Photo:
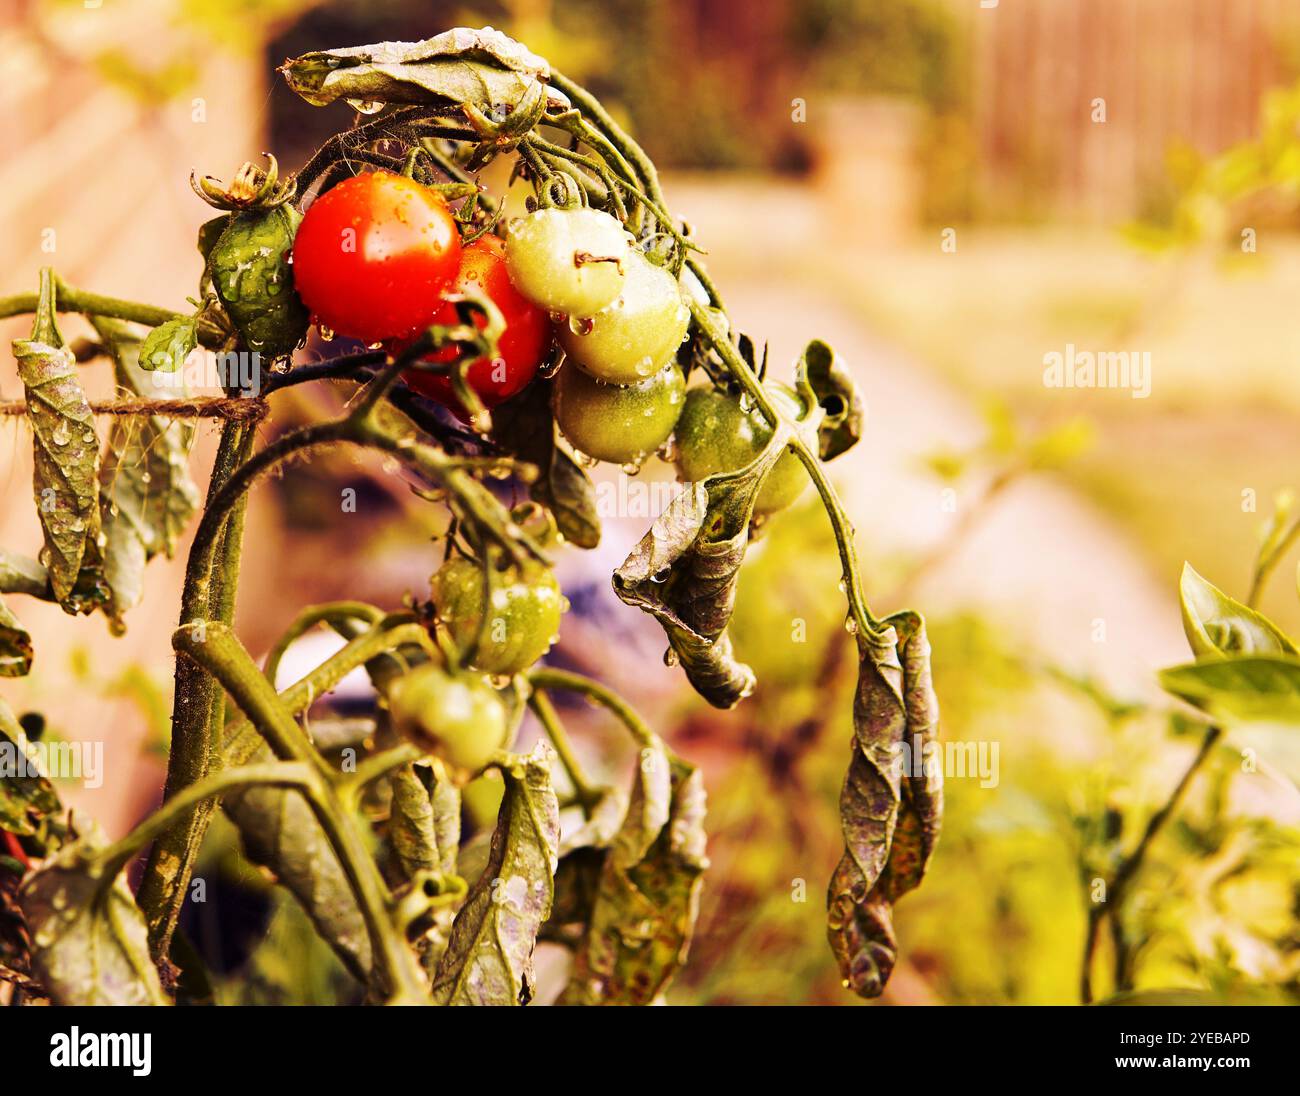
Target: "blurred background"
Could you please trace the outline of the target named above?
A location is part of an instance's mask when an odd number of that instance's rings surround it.
[[[1244,598],[1262,529],[1281,493],[1300,481],[1300,322],[1300,0],[659,0],[481,3],[272,0],[2,0],[1,292],[29,291],[46,264],[77,286],[179,309],[200,274],[193,233],[210,212],[189,190],[190,170],[225,178],[266,149],[290,169],[352,118],[343,105],[314,110],[277,82],[274,65],[310,49],[430,36],[453,25],[496,25],[599,94],[663,168],[670,206],[691,224],[738,325],[767,346],[781,379],[812,336],[831,342],[860,379],[870,409],[866,441],[831,467],[856,525],[874,610],[912,605],[928,615],[946,740],[973,745],[988,771],[949,777],[945,836],[927,882],[897,909],[903,957],[884,1003],[1076,1002],[1090,880],[1112,869],[1185,768],[1197,742],[1155,689],[1154,670],[1186,659],[1176,588],[1184,559],[1227,592]],[[658,625],[613,599],[608,577],[653,517],[623,474],[610,469],[602,546],[563,557],[560,574],[572,603],[554,659],[604,677],[642,707],[675,748],[707,770],[711,862],[692,957],[668,997],[682,1003],[849,1003],[825,944],[823,888],[840,853],[835,799],[847,756],[852,673],[832,537],[811,500],[773,522],[744,570],[734,637],[761,680],[759,695],[730,714],[710,711],[665,667]],[[1230,744],[1216,754],[1159,840],[1102,953],[1103,985],[1118,990],[1192,989],[1234,999],[1286,1000],[1300,994],[1300,795],[1280,760],[1246,774]],[[426,591],[440,519],[382,462],[332,454],[293,468],[254,496],[238,624],[251,650],[264,653],[302,604],[346,596],[390,604]],[[182,555],[152,564],[149,591],[122,639],[43,604],[15,603],[38,651],[31,678],[2,686],[12,706],[46,713],[48,736],[106,741],[105,786],[64,791],[120,834],[157,800],[162,777]],[[217,834],[205,869],[220,885],[188,929],[228,973],[257,973],[235,999],[326,1001],[346,995],[331,959]],[[0,436],[0,547],[35,555],[40,538],[30,502],[30,431],[11,418]],[[1045,354],[1079,351],[1150,354],[1150,391],[1045,385]],[[591,769],[620,778],[614,731],[584,707],[568,711]],[[338,407],[337,395],[296,389],[279,399],[267,434]],[[1300,626],[1290,559],[1261,603],[1282,625]],[[0,399],[20,395],[7,340],[26,334],[26,321],[5,321]],[[470,825],[491,825],[491,785],[470,798]],[[205,478],[215,431],[201,426],[193,467]],[[339,516],[338,489],[358,489],[358,513]],[[671,480],[670,470],[648,466],[636,483]],[[556,989],[564,958],[545,955]]]

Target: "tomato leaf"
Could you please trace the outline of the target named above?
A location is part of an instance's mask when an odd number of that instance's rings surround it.
[[[0,599],[0,677],[23,677],[30,671],[33,655],[32,641],[30,634],[8,607]]]
[[[560,441],[551,411],[550,382],[538,379],[493,411],[493,438],[507,451],[538,468],[539,477],[530,487],[530,496],[553,512],[558,529],[570,543],[589,549],[598,546],[601,532],[594,487],[588,475]]]
[[[23,837],[41,836],[47,832],[50,823],[61,825],[59,818],[62,809],[58,795],[42,769],[40,759],[12,711],[4,701],[0,699],[0,828]]]
[[[1189,564],[1185,564],[1180,581],[1180,601],[1184,629],[1193,652],[1199,658],[1225,658],[1241,654],[1300,654],[1291,640],[1263,615],[1227,595],[1199,575]]]
[[[124,613],[138,603],[142,595],[144,566],[159,553],[171,556],[183,530],[201,501],[190,475],[188,458],[195,431],[186,422],[141,415],[116,417],[109,435],[108,451],[100,472],[101,521],[104,532],[104,577],[111,593],[105,610],[118,627]],[[94,325],[112,354],[117,386],[142,397],[150,390],[141,362],[147,348],[121,325],[97,318]]]
[[[189,317],[180,317],[166,321],[150,331],[138,349],[138,367],[146,371],[177,372],[198,343],[196,319]],[[114,342],[126,342],[125,334],[119,333],[114,336]],[[97,328],[106,325],[101,321],[96,324]],[[139,389],[133,388],[139,394],[144,394]]]
[[[99,447],[92,411],[79,382],[75,358],[68,348],[34,340],[13,340],[13,350],[25,392],[34,443],[34,495],[44,535],[46,562],[54,595],[66,612],[83,612],[88,606],[77,586],[84,563],[92,568],[97,561],[96,543],[100,528],[98,497]]]
[[[389,841],[408,879],[418,871],[440,871],[441,861],[438,838],[435,827],[433,804],[429,792],[412,765],[408,764],[391,773],[392,802],[388,825]]]
[[[860,676],[854,703],[854,750],[841,793],[840,811],[846,851],[833,875],[828,892],[828,937],[847,987],[863,997],[879,996],[896,962],[897,948],[892,922],[892,902],[920,882],[937,839],[942,809],[941,773],[927,758],[939,715],[930,679],[929,648],[922,620],[914,614],[901,614],[886,621],[884,630],[860,637]]]
[[[572,977],[559,999],[560,1004],[646,1005],[658,998],[685,960],[694,927],[703,872],[708,868],[703,820],[707,808],[700,772],[659,745],[650,756],[644,755],[625,825],[604,857],[588,915],[587,931],[576,949]],[[574,872],[572,893],[582,899],[581,876]]]
[[[362,982],[369,981],[372,959],[369,934],[345,872],[309,804],[298,791],[257,784],[228,793],[222,799],[222,808],[239,830],[245,855],[250,861],[267,869],[296,898],[323,939],[331,946],[349,971]],[[223,767],[249,762],[270,763],[276,759],[270,748],[263,742],[251,756],[243,755],[237,761],[223,752]]]
[[[145,920],[120,873],[107,879],[96,860],[94,843],[84,838],[68,844],[28,876],[19,889],[18,902],[32,935],[32,967],[55,1005],[165,1005],[169,1002],[150,957]]]
[[[48,571],[37,561],[25,556],[0,549],[0,593],[19,593],[46,600],[53,600]]]
[[[726,629],[734,604],[737,578],[746,552],[754,500],[766,473],[784,449],[779,441],[768,448],[762,458],[739,475],[714,477],[688,485],[672,502],[613,575],[614,590],[622,600],[656,616],[693,687],[715,707],[730,708],[752,692],[756,681],[751,668],[735,659]]]
[[[823,408],[826,413],[818,429],[819,453],[822,460],[829,460],[848,450],[860,440],[865,416],[865,407],[856,382],[830,346],[818,339],[809,343],[796,367],[796,388],[806,400]]]
[[[514,108],[531,88],[550,77],[547,62],[507,36],[491,29],[456,28],[420,42],[384,42],[370,45],[309,53],[287,61],[279,68],[290,88],[312,105],[323,106],[342,98],[354,102],[394,104],[472,105],[486,114],[499,107]],[[547,96],[557,98],[559,94],[551,89]]]
[[[527,1004],[535,990],[532,960],[539,929],[549,916],[552,906],[559,837],[559,810],[550,775],[551,750],[541,742],[530,756],[518,756],[501,768],[505,790],[486,865],[453,922],[450,939],[434,980],[433,997],[437,1004]]]

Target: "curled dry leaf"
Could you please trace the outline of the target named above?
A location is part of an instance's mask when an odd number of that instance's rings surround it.
[[[613,586],[621,600],[654,615],[665,629],[671,645],[693,687],[715,707],[730,708],[752,692],[756,682],[751,668],[735,659],[726,629],[734,606],[737,579],[747,548],[754,501],[766,475],[784,450],[781,431],[756,462],[737,474],[716,476],[685,486],[613,575]]]
[[[456,28],[420,42],[390,42],[311,53],[287,61],[279,68],[290,88],[312,105],[323,106],[340,99],[362,104],[423,104],[452,107],[469,105],[487,114],[499,108],[515,108],[530,90],[550,77],[547,62],[507,36],[491,29]],[[563,100],[559,93],[548,89],[549,99]]]
[[[938,722],[938,708],[930,677],[928,642],[921,617],[908,613],[889,618],[881,631],[860,638],[861,666],[854,706],[854,751],[841,793],[840,810],[846,849],[828,889],[828,936],[846,985],[861,996],[874,997],[882,991],[896,962],[897,948],[892,922],[892,902],[921,882],[938,836],[942,812],[942,772],[930,756]]]
[[[434,809],[429,792],[412,765],[408,764],[394,771],[390,777],[392,799],[388,827],[389,840],[405,875],[409,878],[419,871],[436,871],[440,869],[441,861],[434,817]]]
[[[190,474],[188,459],[194,436],[193,427],[183,421],[143,415],[116,417],[110,432],[108,450],[100,472],[101,521],[104,533],[103,569],[110,596],[105,610],[119,627],[124,613],[138,603],[143,593],[143,567],[158,554],[171,556],[184,529],[201,501]],[[136,395],[147,396],[152,387],[143,370],[142,356],[148,349],[120,323],[99,319],[93,321],[102,341],[111,352],[117,386]]]
[[[14,340],[13,349],[25,393],[34,444],[34,496],[45,540],[45,562],[55,598],[66,611],[75,613],[91,608],[78,581],[84,567],[92,571],[98,563],[97,539],[100,531],[98,480],[100,457],[93,413],[78,379],[75,357],[68,348],[34,340]]]
[[[0,677],[18,677],[26,675],[30,671],[33,655],[33,648],[30,634],[8,607],[0,599]]]
[[[541,742],[528,757],[516,756],[501,767],[505,790],[486,865],[454,920],[447,949],[441,960],[433,986],[433,997],[436,1004],[478,1005],[527,1004],[534,994],[533,955],[539,929],[551,912],[559,839],[559,809],[549,773],[553,751]]]
[[[150,955],[145,921],[120,873],[109,879],[97,859],[94,844],[86,838],[68,844],[24,878],[17,899],[32,936],[32,968],[56,1005],[164,1005],[169,1003]]]
[[[809,343],[796,367],[796,387],[809,403],[820,406],[825,413],[818,430],[819,455],[822,460],[829,460],[848,450],[860,440],[865,418],[865,406],[855,381],[829,345],[818,339]]]
[[[32,747],[22,727],[7,704],[0,698],[0,828],[21,837],[37,837],[45,844],[53,826],[60,832],[62,828],[60,817],[62,810],[58,795],[42,768],[39,756]]]

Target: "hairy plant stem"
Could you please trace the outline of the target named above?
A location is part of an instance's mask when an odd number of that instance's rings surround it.
[[[175,818],[154,843],[136,899],[146,917],[153,957],[166,970],[168,952],[196,858],[213,811],[210,799]],[[209,774],[219,741],[222,714],[221,693],[197,662],[178,658],[175,669],[171,743],[164,794],[167,800]],[[201,550],[197,543],[191,546],[182,597],[181,624],[214,618],[228,624],[233,617],[243,529],[244,502],[226,509],[213,525],[209,550]],[[254,437],[253,425],[227,421],[222,430],[204,511],[209,514],[225,483],[246,458]]]
[[[1115,918],[1129,885],[1142,866],[1153,840],[1177,809],[1193,779],[1200,770],[1222,736],[1221,728],[1212,725],[1208,730],[1193,760],[1171,792],[1163,805],[1150,818],[1136,847],[1121,863],[1107,887],[1105,904],[1095,903],[1089,910],[1083,955],[1081,978],[1081,1001],[1089,1005],[1093,999],[1092,972],[1101,923],[1109,910]]]
[[[218,622],[199,622],[179,628],[172,639],[179,653],[202,665],[222,686],[282,761],[299,762],[310,772],[302,790],[344,870],[365,921],[375,958],[379,993],[392,1000],[415,1003],[426,1000],[427,991],[412,952],[396,930],[391,915],[391,897],[370,854],[355,815],[338,786],[343,782],[314,748],[270,684],[228,627]]]

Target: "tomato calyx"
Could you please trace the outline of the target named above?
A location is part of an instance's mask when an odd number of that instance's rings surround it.
[[[296,192],[296,180],[292,176],[283,180],[278,179],[278,161],[274,155],[265,153],[268,164],[266,170],[249,161],[240,167],[229,186],[224,186],[212,176],[199,177],[191,172],[190,183],[196,194],[214,208],[232,212],[273,209],[293,199]]]

